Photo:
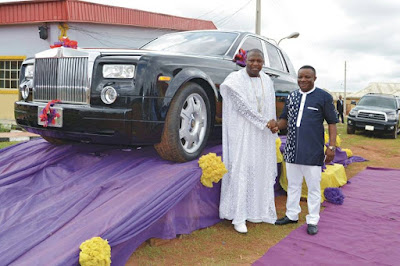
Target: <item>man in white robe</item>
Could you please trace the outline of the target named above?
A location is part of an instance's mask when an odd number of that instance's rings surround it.
[[[246,68],[230,74],[220,86],[220,91],[223,98],[223,160],[228,170],[222,180],[220,207],[220,218],[231,220],[235,230],[241,233],[247,233],[246,221],[253,222],[265,222],[274,224],[277,219],[274,198],[274,185],[277,172],[276,149],[275,142],[277,135],[272,133],[267,127],[268,122],[276,118],[275,101],[275,95],[272,79],[261,70],[265,60],[263,54],[260,50],[253,49],[247,53]]]

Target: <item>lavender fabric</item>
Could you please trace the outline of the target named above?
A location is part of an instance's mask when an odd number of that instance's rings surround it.
[[[321,214],[318,234],[313,237],[306,234],[306,224],[291,232],[288,236],[273,247],[260,259],[253,265],[376,265],[398,265],[400,258],[400,195],[399,191],[400,183],[400,169],[368,168],[351,179],[352,183],[347,185],[342,188],[346,198],[342,206],[329,203],[325,203],[326,208]]]
[[[281,143],[280,150],[282,154],[284,153],[284,149],[287,141],[287,136],[285,135],[280,135],[279,137],[281,141]]]
[[[79,247],[82,242],[95,236],[99,236],[108,240],[112,250],[112,265],[124,265],[131,254],[142,242],[151,237],[166,238],[174,238],[176,234],[189,233],[194,230],[218,223],[219,185],[212,189],[203,187],[200,182],[201,171],[196,160],[185,163],[173,163],[160,159],[152,147],[128,150],[118,149],[114,147],[97,145],[76,145],[54,146],[40,139],[18,144],[0,151],[0,256],[2,265],[14,264],[21,265],[78,265]],[[221,145],[206,148],[205,153],[212,152],[221,153]]]

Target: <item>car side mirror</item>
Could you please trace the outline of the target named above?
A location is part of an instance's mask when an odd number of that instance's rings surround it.
[[[355,100],[351,100],[351,105],[356,105],[356,101]]]

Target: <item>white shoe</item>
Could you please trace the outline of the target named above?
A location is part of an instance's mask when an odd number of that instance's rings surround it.
[[[234,228],[237,232],[242,233],[247,233],[247,228],[245,223],[240,223],[242,224],[234,224]]]
[[[260,219],[248,219],[246,220],[252,223],[259,223],[264,222]]]

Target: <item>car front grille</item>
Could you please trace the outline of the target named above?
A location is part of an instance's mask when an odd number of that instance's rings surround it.
[[[33,99],[40,101],[60,100],[64,103],[84,104],[88,104],[90,95],[88,73],[88,57],[67,57],[65,58],[36,58],[35,63],[34,82]]]
[[[383,112],[375,112],[360,110],[358,113],[357,117],[360,118],[377,121],[387,121],[387,117],[385,113]]]

